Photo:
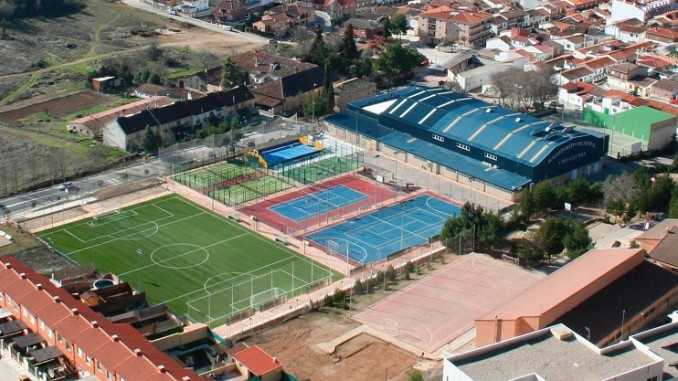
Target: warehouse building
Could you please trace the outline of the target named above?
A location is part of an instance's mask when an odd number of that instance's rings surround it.
[[[347,109],[326,119],[325,124],[330,134],[357,144],[364,148],[379,151],[408,163],[510,201],[517,201],[525,190],[534,184],[547,179],[558,182],[574,179],[600,171],[607,147],[608,136],[582,132],[476,99],[438,87],[424,88],[415,86],[349,103]]]

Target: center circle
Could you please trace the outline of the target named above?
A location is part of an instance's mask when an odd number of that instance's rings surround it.
[[[151,254],[151,259],[153,263],[166,268],[173,269],[184,269],[196,267],[206,262],[209,258],[209,251],[203,247],[197,245],[185,243],[175,243],[156,248]]]

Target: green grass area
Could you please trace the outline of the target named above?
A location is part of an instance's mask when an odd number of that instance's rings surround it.
[[[305,185],[314,183],[336,175],[356,169],[360,166],[359,160],[355,159],[340,158],[336,157],[332,157],[320,161],[286,170],[282,172],[282,176],[292,179]]]
[[[275,242],[261,236],[241,226],[236,222],[213,213],[177,196],[168,196],[40,233],[39,236],[70,260],[79,264],[92,263],[102,272],[113,272],[136,288],[146,292],[151,304],[166,303],[176,313],[189,315],[191,319],[218,325],[226,323],[229,316],[247,312],[269,302],[272,298],[293,297],[307,292],[320,282],[342,277],[323,266],[319,265]]]
[[[216,165],[190,172],[181,173],[174,176],[175,180],[194,189],[200,190],[200,189],[209,187],[211,184],[215,184],[248,175],[256,172],[256,170],[250,167],[246,167],[231,163],[223,162]]]
[[[277,178],[272,176],[264,176],[244,182],[209,192],[209,196],[227,205],[239,204],[288,189],[292,187],[292,185]]]

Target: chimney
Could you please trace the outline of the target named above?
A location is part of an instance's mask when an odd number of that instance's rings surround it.
[[[12,267],[12,265],[8,262],[4,263],[4,264],[6,268],[7,269],[11,269]]]
[[[73,315],[78,316],[80,314],[77,308],[72,308],[71,311],[73,314]]]
[[[137,356],[142,356],[142,352],[141,349],[138,348],[133,351]]]
[[[54,296],[53,299],[56,303],[60,303],[61,301],[59,296]]]
[[[166,373],[167,371],[165,366],[161,364],[161,365],[158,366],[158,370],[162,373]]]
[[[114,334],[110,337],[112,338],[114,342],[119,342],[120,340],[118,335],[116,334]]]
[[[190,376],[183,376],[182,381],[189,381],[191,379]]]
[[[26,274],[22,272],[23,273],[21,273],[18,275],[22,278],[20,279],[26,279]]]
[[[42,284],[40,283],[36,284],[37,291],[38,290],[42,290],[44,289]]]
[[[98,322],[95,320],[90,322],[92,323],[91,324],[93,328],[98,328],[99,326]]]

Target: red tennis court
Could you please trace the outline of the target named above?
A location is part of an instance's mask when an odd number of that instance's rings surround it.
[[[519,294],[543,277],[543,274],[528,271],[482,254],[469,254],[458,261],[422,280],[378,302],[353,317],[359,321],[381,332],[429,353],[434,353],[442,347],[473,328],[474,319],[481,317],[493,309]]]
[[[360,178],[355,175],[346,175],[340,177],[264,200],[239,209],[240,212],[250,216],[255,216],[262,222],[286,234],[300,234],[305,230],[321,224],[330,224],[338,218],[357,211],[366,211],[385,202],[395,197],[395,193],[385,186]],[[358,192],[361,197],[357,202],[348,203],[344,205],[324,205],[305,219],[296,221],[282,214],[274,212],[273,207],[297,199],[304,198],[318,194],[340,185]]]

